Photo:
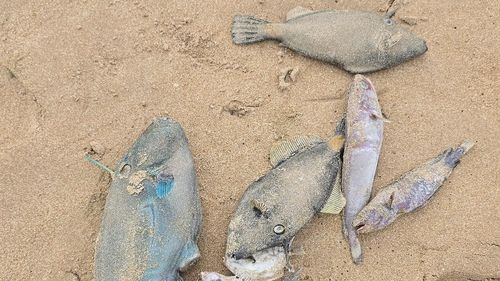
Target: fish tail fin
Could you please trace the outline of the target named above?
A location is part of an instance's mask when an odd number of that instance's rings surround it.
[[[447,154],[445,157],[445,160],[446,164],[453,168],[454,167],[460,162],[460,159],[476,144],[472,141],[465,140],[460,146],[455,149],[451,149]]]
[[[349,239],[351,253],[352,259],[355,264],[361,264],[363,261],[363,254],[361,245],[359,240],[355,234],[353,237],[352,233]]]
[[[249,44],[265,40],[265,39],[270,38],[265,29],[265,26],[270,23],[268,21],[251,16],[246,16],[238,15],[233,18],[232,29],[232,39],[234,44]]]

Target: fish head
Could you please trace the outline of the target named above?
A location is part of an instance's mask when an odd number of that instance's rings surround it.
[[[270,194],[262,193],[266,184],[261,178],[250,185],[242,197],[239,205],[229,225],[226,249],[226,256],[237,259],[248,258],[257,252],[271,247],[287,245],[288,241],[292,239],[297,229],[287,216],[282,207],[277,202],[278,200]]]
[[[351,119],[354,120],[361,118],[361,120],[373,120],[375,121],[383,118],[380,105],[378,99],[376,91],[374,86],[370,79],[365,76],[360,74],[356,74],[353,81],[350,86],[349,95],[353,97],[353,101],[352,104],[356,105],[356,110],[351,109],[351,110],[348,109],[347,117],[351,116]],[[354,117],[359,115],[359,118]],[[365,118],[360,117],[364,116]]]
[[[384,228],[388,225],[394,220],[396,216],[396,212],[392,211],[391,209],[384,205],[372,206],[368,205],[363,208],[354,219],[352,224],[357,233],[367,233],[379,230]]]
[[[124,158],[126,164],[135,169],[141,169],[155,167],[159,166],[171,157],[183,144],[187,144],[187,140],[180,124],[173,119],[168,117],[160,117],[153,120],[153,121],[140,136]]]
[[[413,33],[397,24],[394,19],[388,17],[384,17],[380,19],[379,25],[380,27],[377,37],[377,45],[379,53],[379,58],[386,67],[402,63],[425,53],[428,49],[427,45],[425,40],[417,36]]]

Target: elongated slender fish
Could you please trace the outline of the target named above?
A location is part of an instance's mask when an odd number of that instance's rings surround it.
[[[197,240],[201,225],[201,210],[193,159],[190,152],[187,139],[180,125],[172,119],[164,117],[155,119],[137,140],[118,164],[113,175],[113,180],[107,197],[101,229],[96,248],[95,265],[95,281],[132,280],[153,280],[176,281],[182,280],[178,270],[184,270],[199,257]]]
[[[315,214],[321,210],[331,195],[337,178],[341,163],[340,152],[343,147],[344,139],[343,133],[344,129],[343,122],[337,128],[336,135],[329,141],[325,142],[318,137],[301,137],[281,143],[272,149],[270,158],[274,168],[265,175],[251,184],[244,193],[229,225],[226,249],[226,257],[237,259],[250,258],[257,252],[276,246],[286,246],[296,234]],[[341,199],[337,198],[337,202],[343,203]]]
[[[235,44],[247,44],[271,39],[280,41],[284,46],[310,57],[337,65],[344,70],[354,73],[365,73],[383,69],[403,63],[426,52],[427,48],[426,42],[402,27],[391,18],[395,13],[388,13],[383,16],[371,12],[334,10],[318,11],[309,10],[301,7],[297,7],[289,12],[285,23],[273,23],[250,16],[234,16],[232,30],[232,39]]]
[[[449,148],[436,157],[408,172],[403,175],[397,180],[385,187],[361,210],[353,221],[353,225],[358,233],[366,233],[382,229],[389,225],[399,216],[403,214],[412,212],[426,204],[438,190],[450,175],[461,159],[474,144],[466,141],[455,149]]]
[[[346,203],[343,214],[343,224],[344,234],[350,246],[351,254],[353,261],[357,264],[363,262],[362,249],[355,230],[352,225],[352,221],[358,213],[367,203],[371,195],[373,181],[377,166],[383,137],[383,118],[374,87],[369,79],[361,75],[356,75],[352,83],[348,92],[347,114],[346,121],[346,140],[342,171],[342,188],[346,199]]]

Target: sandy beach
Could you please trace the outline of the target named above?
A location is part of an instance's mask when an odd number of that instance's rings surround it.
[[[250,1],[152,0],[124,1],[117,0],[95,1],[4,1],[0,4],[0,280],[51,280],[88,281],[93,279],[94,249],[111,177],[84,160],[85,153],[92,150],[97,158],[112,168],[155,116],[168,115],[179,121],[186,131],[196,164],[203,209],[203,228],[199,242],[202,258],[182,276],[188,281],[198,280],[200,271],[217,271],[229,275],[223,264],[227,225],[240,197],[249,184],[270,169],[268,154],[272,145],[284,138],[300,135],[331,136],[336,122],[345,109],[345,92],[353,76],[333,66],[301,56],[270,41],[246,46],[237,46],[231,43],[230,25],[234,14],[249,14],[272,21],[284,21],[287,11],[299,5],[312,9],[354,9],[378,12],[387,2],[382,0],[289,1],[255,0]],[[385,124],[383,145],[374,186],[375,192],[415,166],[466,139],[474,140],[477,144],[463,159],[450,178],[427,206],[413,214],[405,216],[383,231],[361,236],[366,259],[362,266],[354,266],[342,235],[340,216],[319,215],[299,233],[294,242],[304,250],[304,254],[293,257],[292,264],[303,269],[303,280],[500,280],[500,160],[500,2],[493,0],[475,1],[453,0],[403,0],[395,19],[426,40],[429,50],[421,57],[393,68],[367,75],[375,85],[383,112],[391,122]],[[285,89],[280,89],[278,78],[282,69],[298,68],[296,79]]]

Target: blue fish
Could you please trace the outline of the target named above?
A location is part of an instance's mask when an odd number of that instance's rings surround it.
[[[173,118],[161,117],[154,120],[136,141],[119,163],[113,173],[113,179],[107,198],[100,232],[96,247],[95,268],[95,281],[132,280],[156,280],[177,281],[182,280],[179,274],[200,257],[197,241],[201,226],[201,207],[193,159],[189,148],[187,139],[180,125]]]

